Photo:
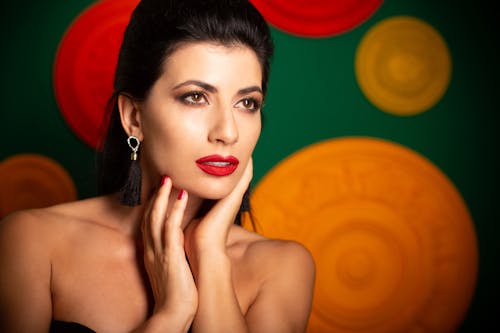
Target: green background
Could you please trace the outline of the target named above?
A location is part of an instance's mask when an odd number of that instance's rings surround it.
[[[469,2],[389,0],[368,20],[354,29],[338,36],[310,39],[293,36],[273,28],[276,50],[265,109],[265,126],[255,153],[255,182],[284,157],[310,144],[331,138],[347,136],[371,136],[398,142],[425,156],[445,172],[459,190],[467,204],[474,221],[479,243],[479,273],[476,293],[459,332],[478,332],[487,324],[497,327],[499,288],[500,268],[499,211],[497,207],[499,179],[498,138],[498,80],[500,76],[498,16],[487,0]],[[79,198],[95,196],[94,152],[77,138],[68,127],[60,114],[55,101],[52,84],[53,61],[61,37],[74,18],[94,1],[87,0],[27,0],[1,2],[0,34],[2,46],[0,54],[1,75],[0,122],[2,129],[0,144],[0,160],[19,153],[37,153],[53,158],[68,170],[77,186]],[[354,60],[356,49],[365,32],[378,21],[395,15],[410,15],[425,20],[437,29],[445,39],[452,57],[452,78],[445,96],[429,111],[413,117],[396,117],[380,111],[367,100],[359,89],[354,74]]]

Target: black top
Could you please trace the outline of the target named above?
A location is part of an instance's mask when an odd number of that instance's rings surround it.
[[[96,333],[96,332],[89,328],[78,323],[72,322],[68,322],[53,320],[51,324],[50,330],[49,333]],[[191,332],[191,328],[190,328],[188,332]]]
[[[53,320],[51,324],[50,330],[49,333],[94,333],[96,332],[87,327],[77,323],[60,321]]]

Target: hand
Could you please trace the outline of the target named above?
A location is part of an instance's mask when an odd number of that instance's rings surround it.
[[[215,204],[205,216],[199,220],[193,220],[186,228],[184,232],[185,240],[185,247],[192,269],[197,267],[198,259],[197,253],[210,253],[214,250],[219,252],[225,252],[228,233],[240,208],[243,196],[249,185],[253,174],[253,163],[251,157],[241,178],[231,193],[227,196],[219,200]]]
[[[193,276],[186,258],[184,247],[184,237],[181,225],[187,201],[187,193],[180,199],[176,201],[167,215],[170,194],[172,187],[172,181],[167,178],[150,202],[143,218],[142,229],[144,248],[144,262],[149,278],[155,301],[155,313],[166,313],[178,315],[182,318],[189,318],[189,325],[196,312],[198,298]]]

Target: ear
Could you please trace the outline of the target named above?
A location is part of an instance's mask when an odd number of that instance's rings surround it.
[[[136,137],[141,141],[143,140],[143,135],[141,123],[141,119],[140,104],[136,102],[133,98],[127,95],[123,94],[119,94],[117,102],[122,126],[129,137],[132,135]]]

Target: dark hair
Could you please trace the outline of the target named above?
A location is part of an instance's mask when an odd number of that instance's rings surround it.
[[[142,0],[133,11],[130,21],[125,31],[123,41],[120,49],[114,82],[114,92],[109,101],[103,126],[107,131],[98,153],[98,190],[101,195],[120,191],[126,183],[131,163],[130,158],[130,150],[126,142],[127,136],[121,124],[117,103],[118,95],[126,94],[138,100],[144,100],[155,82],[162,75],[162,65],[167,57],[182,44],[188,42],[212,42],[228,46],[235,45],[245,45],[255,52],[262,68],[262,90],[266,94],[270,67],[270,62],[273,52],[273,45],[269,28],[262,16],[248,0]],[[244,210],[248,204],[248,192],[241,208]]]

